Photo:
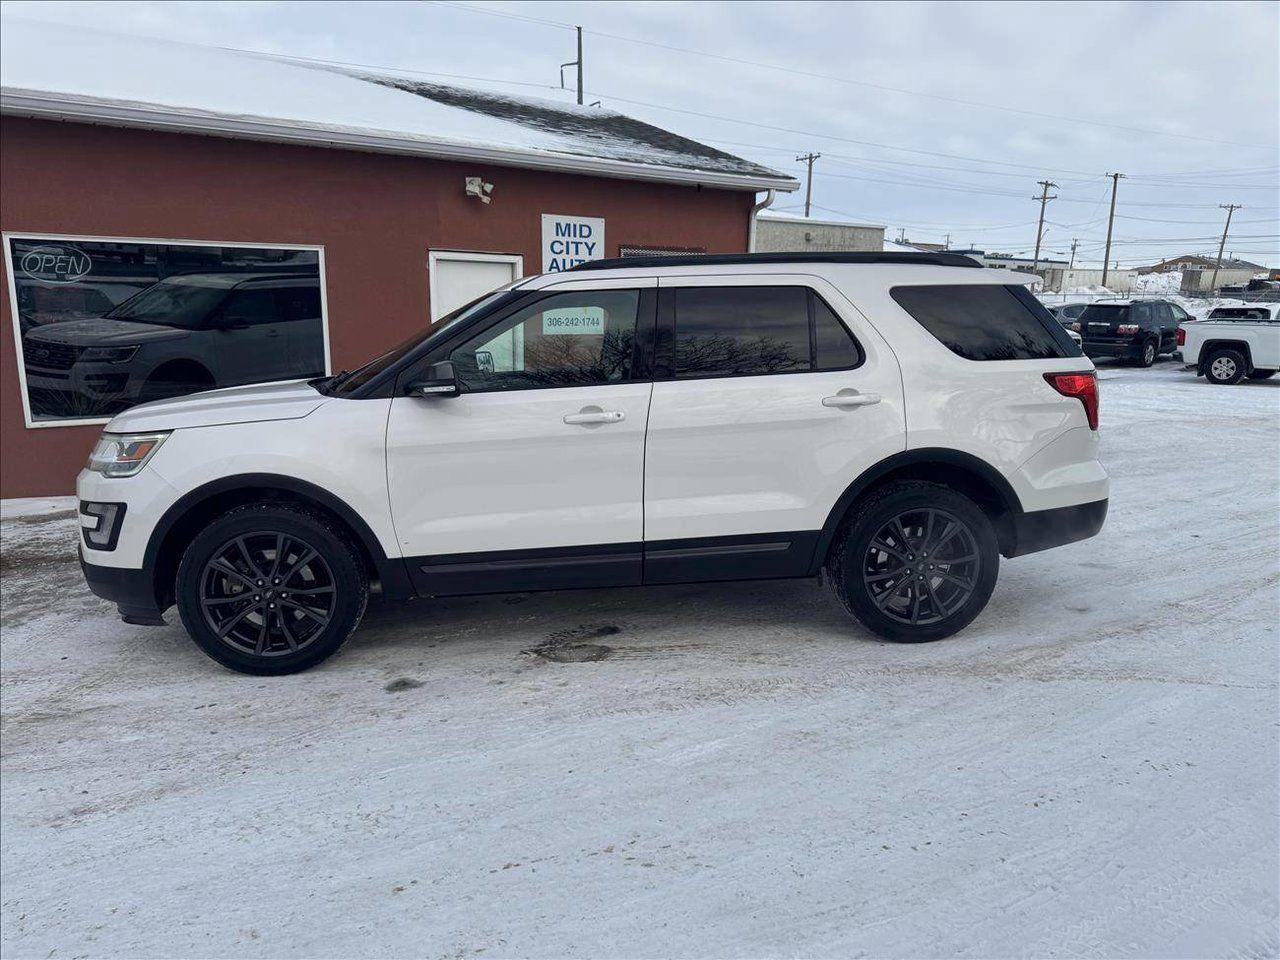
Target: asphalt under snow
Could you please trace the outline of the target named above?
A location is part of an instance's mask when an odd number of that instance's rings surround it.
[[[1005,563],[990,608],[961,636],[923,647],[882,644],[845,618],[816,582],[772,582],[460,599],[373,610],[345,652],[307,675],[267,680],[231,675],[200,655],[175,624],[158,630],[124,625],[83,587],[74,561],[75,520],[68,501],[7,503],[3,524],[0,952],[6,957],[290,957],[991,956],[1276,957],[1280,602],[1280,380],[1220,389],[1165,363],[1151,370],[1102,366],[1103,457],[1114,479],[1111,517],[1096,540]]]

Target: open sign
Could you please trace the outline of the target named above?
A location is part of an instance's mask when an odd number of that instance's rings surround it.
[[[44,245],[33,249],[22,255],[19,261],[19,269],[28,277],[37,281],[57,283],[73,283],[87,276],[92,271],[92,260],[87,254],[75,247],[67,245]]]

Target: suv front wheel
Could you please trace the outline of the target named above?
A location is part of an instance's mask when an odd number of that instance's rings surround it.
[[[369,581],[363,563],[343,531],[322,514],[292,504],[264,502],[234,508],[211,522],[187,547],[178,568],[176,592],[180,615],[191,637],[208,656],[235,671],[260,675],[290,674],[314,666],[334,654],[355,630],[366,607]]]
[[[829,554],[826,571],[837,596],[846,609],[877,635],[896,642],[920,642],[945,638],[964,628],[983,610],[992,592],[998,575],[999,551],[996,535],[988,517],[972,500],[946,487],[922,481],[900,481],[874,492],[848,516]]]

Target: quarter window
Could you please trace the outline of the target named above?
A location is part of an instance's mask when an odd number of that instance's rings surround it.
[[[1059,358],[1076,354],[1066,334],[1048,312],[1022,286],[986,284],[960,285],[900,286],[890,289],[891,296],[909,315],[952,352],[966,359],[980,361]]]
[[[555,294],[525,307],[449,353],[461,381],[469,391],[485,391],[597,385],[625,381],[630,376],[640,295],[638,290],[611,290]]]
[[[732,287],[686,287],[675,290],[675,377],[696,378],[774,374],[850,368],[861,362],[861,352],[848,331],[827,305],[804,286],[738,286]]]

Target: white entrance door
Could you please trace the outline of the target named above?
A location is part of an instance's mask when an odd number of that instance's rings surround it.
[[[433,323],[454,310],[497,288],[523,277],[523,257],[516,255],[445,251],[430,251],[429,256],[429,279],[431,318]]]

